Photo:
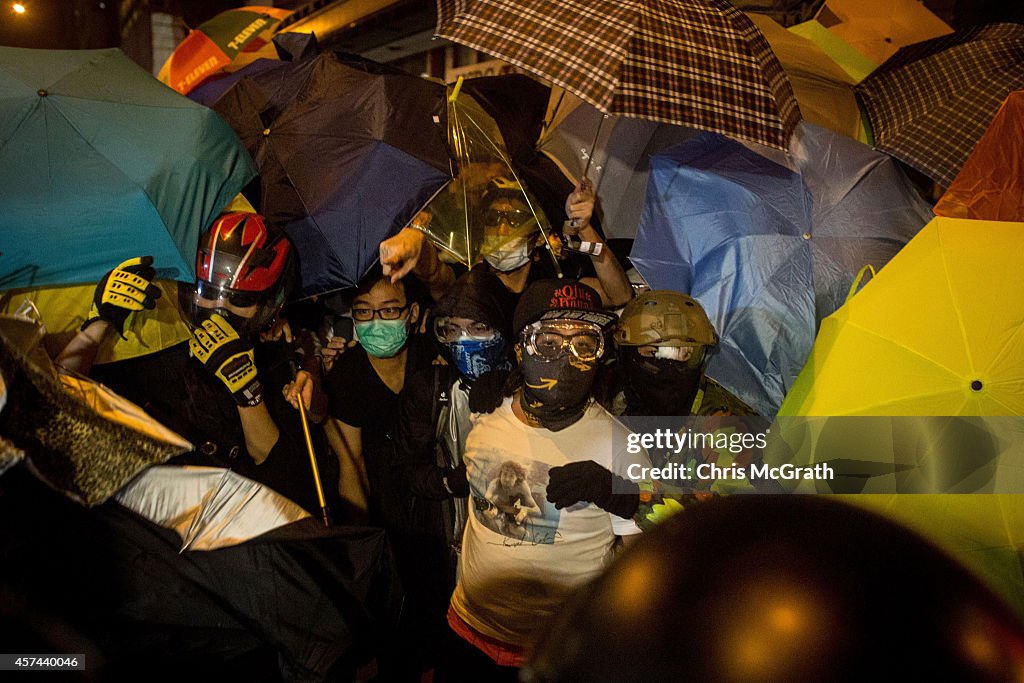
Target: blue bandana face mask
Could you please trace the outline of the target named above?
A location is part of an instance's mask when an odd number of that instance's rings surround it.
[[[461,375],[469,380],[474,380],[483,374],[491,370],[508,368],[510,365],[506,357],[506,345],[505,340],[501,334],[496,332],[492,338],[484,340],[463,337],[456,341],[446,344],[453,363]]]
[[[408,335],[407,321],[403,319],[393,320],[383,320],[376,319],[366,322],[356,323],[354,327],[360,344],[370,355],[380,358],[386,358],[396,355],[405,345]]]

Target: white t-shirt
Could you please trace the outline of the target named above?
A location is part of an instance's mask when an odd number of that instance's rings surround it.
[[[618,518],[592,504],[582,503],[558,511],[546,498],[549,468],[577,461],[591,460],[623,476],[631,462],[646,464],[646,455],[626,453],[627,429],[598,404],[592,404],[578,422],[558,432],[527,426],[512,413],[510,398],[491,414],[474,416],[474,426],[467,439],[465,457],[470,488],[468,521],[462,544],[458,583],[452,598],[452,609],[470,626],[481,633],[511,644],[524,645],[539,624],[561,606],[568,592],[599,574],[609,560],[615,536],[641,533],[634,521]]]

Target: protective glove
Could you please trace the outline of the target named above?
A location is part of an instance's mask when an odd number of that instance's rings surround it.
[[[639,506],[639,486],[635,483],[620,477],[593,461],[587,460],[554,467],[549,470],[549,481],[546,494],[548,501],[554,504],[557,509],[568,507],[580,501],[589,502],[623,519],[630,519],[635,515]]]
[[[505,397],[505,385],[511,372],[507,370],[492,370],[483,374],[473,382],[469,395],[469,406],[472,413],[492,413],[503,401]]]
[[[202,323],[202,327],[193,329],[189,345],[193,355],[203,364],[204,368],[222,381],[240,406],[256,406],[262,402],[262,386],[257,376],[252,343],[239,337],[237,333],[221,315],[215,313]]]
[[[456,497],[464,497],[469,495],[469,484],[466,469],[464,462],[457,467],[448,471],[444,476],[443,480],[447,491]]]
[[[126,260],[104,276],[97,285],[88,317],[81,327],[82,330],[98,320],[107,321],[124,338],[123,328],[129,313],[145,309],[152,310],[156,305],[156,299],[160,298],[161,292],[152,282],[155,272],[152,255]]]

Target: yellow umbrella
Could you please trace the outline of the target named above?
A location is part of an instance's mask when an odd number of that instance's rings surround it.
[[[786,30],[811,41],[822,50],[858,83],[868,76],[873,70],[879,66],[879,62],[873,61],[855,49],[816,20],[811,20],[793,26]]]
[[[798,415],[1024,415],[1024,270],[1020,266],[1020,255],[1024,250],[1024,224],[936,217],[861,291],[823,323],[811,354],[779,414]]]
[[[766,15],[751,13],[747,15],[766,38],[772,50],[779,59],[789,79],[802,114],[805,120],[866,143],[868,142],[861,118],[861,113],[853,92],[856,81],[821,48],[812,41],[786,29]]]
[[[778,435],[789,444],[782,457],[802,463],[831,462],[841,471],[844,461],[869,474],[872,465],[880,475],[860,479],[861,490],[887,492],[841,496],[845,501],[878,511],[926,536],[974,571],[1024,615],[1024,494],[896,494],[892,491],[981,490],[1021,490],[1021,435],[1003,432],[1007,424],[992,417],[1024,415],[1024,273],[1018,263],[1024,244],[1024,224],[936,217],[856,295],[823,323],[811,356],[779,411]],[[840,421],[825,416],[921,416],[915,424],[904,418]],[[842,491],[843,484],[811,483],[810,491]],[[949,469],[964,477],[945,490],[941,484],[950,482]],[[938,431],[960,431],[957,439]],[[920,433],[907,435],[917,425]]]
[[[862,494],[830,496],[847,503],[877,512],[915,531],[942,548],[981,578],[1015,610],[1024,617],[1024,577],[1021,572],[1024,559],[1024,495],[966,494]]]
[[[917,0],[827,0],[813,20],[819,23],[868,58],[880,64],[890,57],[901,47],[951,33],[952,29]]]
[[[40,312],[46,332],[44,343],[49,357],[56,357],[63,348],[77,333],[88,312],[94,296],[95,284],[10,290],[0,293],[0,315],[13,315],[26,299],[32,301]],[[95,363],[112,362],[149,354],[185,341],[189,338],[189,328],[181,319],[178,312],[177,283],[172,281],[156,281],[162,294],[155,309],[142,315],[130,315],[125,328],[125,339],[102,347]]]

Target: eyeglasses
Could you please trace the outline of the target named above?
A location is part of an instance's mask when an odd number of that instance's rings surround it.
[[[351,314],[353,319],[358,322],[366,322],[372,320],[376,315],[382,320],[396,320],[400,318],[405,310],[409,308],[409,304],[399,307],[391,306],[378,309],[366,308],[351,308]]]
[[[467,326],[455,324],[447,317],[438,317],[434,323],[434,334],[441,343],[449,343],[457,341],[463,337],[480,340],[490,339],[494,334],[494,330],[488,323],[474,321]]]
[[[261,291],[246,291],[220,287],[204,280],[197,280],[195,287],[195,295],[199,298],[211,301],[218,301],[225,298],[234,307],[244,308],[259,304],[263,299],[265,292]]]
[[[524,332],[524,344],[528,353],[547,361],[557,360],[566,354],[567,350],[578,359],[586,362],[595,361],[604,354],[604,335],[596,328],[568,327],[558,328],[549,324],[540,327],[540,323],[536,323]]]
[[[497,227],[503,222],[513,228],[519,227],[534,217],[529,211],[519,209],[505,210],[488,209],[484,214],[483,217],[485,227]]]

